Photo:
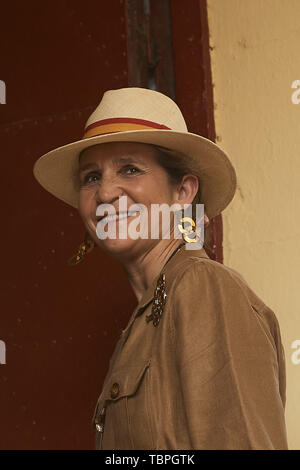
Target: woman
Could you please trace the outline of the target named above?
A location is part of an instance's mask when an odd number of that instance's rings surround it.
[[[236,187],[235,171],[228,157],[215,144],[200,136],[188,132],[180,109],[169,97],[152,90],[133,87],[106,91],[100,103],[87,122],[83,139],[54,150],[41,157],[35,164],[34,173],[39,182],[54,195],[78,209],[87,232],[85,240],[70,262],[76,264],[96,244],[122,264],[137,298],[138,304],[116,345],[93,417],[97,449],[288,449],[284,414],[285,404],[285,360],[278,321],[273,311],[254,293],[240,274],[234,270],[210,259],[202,245],[203,229],[197,217],[196,204],[204,204],[204,226],[227,206],[233,198]],[[155,204],[179,207],[166,224],[151,218]],[[129,228],[140,228],[144,236],[132,236]],[[116,231],[106,238],[103,232],[113,224]],[[185,218],[185,207],[193,207],[192,217]],[[159,237],[149,236],[150,228],[158,228]],[[166,228],[170,230],[170,236],[165,238]],[[134,213],[135,205],[143,210]]]

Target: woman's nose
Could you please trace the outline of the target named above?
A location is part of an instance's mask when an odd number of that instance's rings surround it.
[[[97,186],[95,196],[98,204],[105,203],[110,203],[115,200],[123,194],[123,190],[115,179],[111,178],[102,178],[101,182]]]

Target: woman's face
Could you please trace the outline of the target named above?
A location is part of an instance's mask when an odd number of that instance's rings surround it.
[[[117,256],[127,253],[132,255],[145,251],[159,241],[151,238],[151,204],[167,204],[171,206],[174,202],[178,202],[178,193],[176,188],[169,183],[167,172],[156,162],[156,149],[147,144],[131,142],[114,142],[110,143],[100,144],[90,147],[81,153],[79,165],[79,179],[80,183],[79,198],[79,212],[87,230],[96,243],[106,251]],[[128,235],[128,229],[124,238],[119,237],[121,225],[125,223],[125,219],[115,220],[116,238],[99,239],[96,231],[99,218],[96,214],[97,207],[102,204],[110,204],[117,214],[119,210],[119,200],[120,196],[127,196],[127,211],[132,204],[142,204],[147,208],[148,229],[149,237],[133,239]],[[133,219],[139,217],[139,213],[127,217],[127,229]],[[108,230],[107,224],[104,230]]]

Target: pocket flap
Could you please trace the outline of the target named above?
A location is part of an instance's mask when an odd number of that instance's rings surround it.
[[[146,370],[150,365],[151,359],[147,360],[139,363],[129,364],[124,367],[120,368],[116,368],[110,375],[104,388],[100,398],[106,400],[115,401],[123,397],[132,395],[136,392]]]
[[[121,367],[116,367],[106,379],[103,388],[96,405],[92,420],[93,423],[99,409],[102,409],[105,405],[106,401],[116,401],[123,397],[132,395],[136,392],[145,372],[150,365],[152,359],[138,361]]]

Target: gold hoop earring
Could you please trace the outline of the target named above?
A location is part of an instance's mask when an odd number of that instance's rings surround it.
[[[94,241],[89,236],[88,232],[86,232],[83,243],[81,243],[76,254],[71,257],[68,261],[68,265],[72,265],[70,266],[76,265],[81,262],[86,254],[93,250],[93,249],[95,245]]]
[[[201,230],[197,228],[194,227],[196,227],[196,223],[195,222],[192,218],[188,217],[184,217],[180,219],[180,222],[190,222],[190,226],[187,228],[183,228],[183,227],[182,223],[178,223],[178,228],[179,230],[183,235],[184,240],[188,243],[194,243],[198,241],[199,241],[201,234]],[[188,237],[193,233],[197,234],[192,238]]]

